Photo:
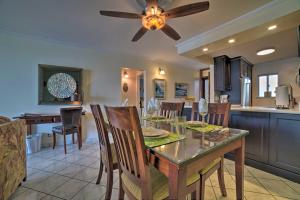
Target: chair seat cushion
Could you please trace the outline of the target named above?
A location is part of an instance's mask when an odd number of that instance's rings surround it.
[[[154,167],[150,165],[150,172],[152,189],[153,197],[152,199],[157,200],[165,199],[168,197],[169,193],[168,178],[160,172]],[[135,198],[139,200],[142,199],[142,194],[141,187],[132,182],[123,172],[121,176],[123,183],[123,184],[131,193]],[[199,180],[200,176],[198,172],[187,178],[187,186],[192,184]]]
[[[217,164],[221,161],[221,158],[218,158],[213,161],[208,165],[200,171],[200,175],[201,173],[202,175],[206,173]]]
[[[67,133],[65,134],[70,134],[71,133],[79,131],[78,130],[78,128],[73,126],[71,127],[66,127],[65,126],[66,130]],[[52,132],[53,131],[57,133],[62,133],[63,129],[63,126],[61,125],[57,126],[55,126],[52,128]]]

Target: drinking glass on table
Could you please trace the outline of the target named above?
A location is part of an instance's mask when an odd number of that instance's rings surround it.
[[[199,100],[198,109],[198,111],[201,116],[202,120],[203,125],[205,122],[205,116],[207,115],[208,111],[208,104],[206,100],[202,98]]]
[[[175,120],[172,124],[171,122],[171,126],[172,132],[175,132],[180,135],[185,135],[186,131],[186,120],[187,122],[186,116],[177,116],[176,115]]]

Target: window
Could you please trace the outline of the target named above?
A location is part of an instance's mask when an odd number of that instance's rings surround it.
[[[276,95],[275,90],[278,85],[278,74],[274,74],[270,75],[260,75],[258,78],[259,89],[258,94],[259,92],[259,97],[265,97],[265,92],[271,92],[271,97],[275,97]],[[268,97],[267,95],[266,97]]]

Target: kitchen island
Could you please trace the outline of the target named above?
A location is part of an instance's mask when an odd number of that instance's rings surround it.
[[[283,110],[266,107],[248,107],[232,106],[230,116],[229,127],[247,130],[249,130],[249,134],[246,138],[246,142],[245,155],[247,164],[265,171],[267,171],[273,174],[281,176],[300,183],[300,110],[296,109],[289,109]],[[184,112],[186,116],[190,116],[191,108],[186,107]],[[234,157],[230,154],[225,156],[232,159]]]

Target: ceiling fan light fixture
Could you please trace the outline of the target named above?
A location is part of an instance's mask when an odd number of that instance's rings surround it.
[[[176,30],[175,30],[170,26],[166,23],[166,20],[191,15],[205,11],[209,9],[209,2],[207,1],[189,4],[170,9],[166,11],[160,7],[158,0],[137,0],[145,6],[145,10],[141,14],[126,12],[114,11],[110,11],[100,10],[100,14],[104,16],[121,18],[132,19],[138,19],[142,21],[142,26],[137,32],[134,36],[131,41],[136,42],[149,30],[160,30],[169,37],[176,41],[182,38],[181,37]],[[173,1],[171,0],[159,0],[162,1]],[[145,1],[144,2],[139,1]]]
[[[142,19],[142,22],[143,26],[149,30],[158,30],[164,27],[166,23],[166,17],[163,15],[161,15],[162,11],[160,8],[156,7],[151,7],[146,10],[146,17],[145,15]]]
[[[202,49],[203,51],[204,52],[208,51],[208,48],[204,48]]]

